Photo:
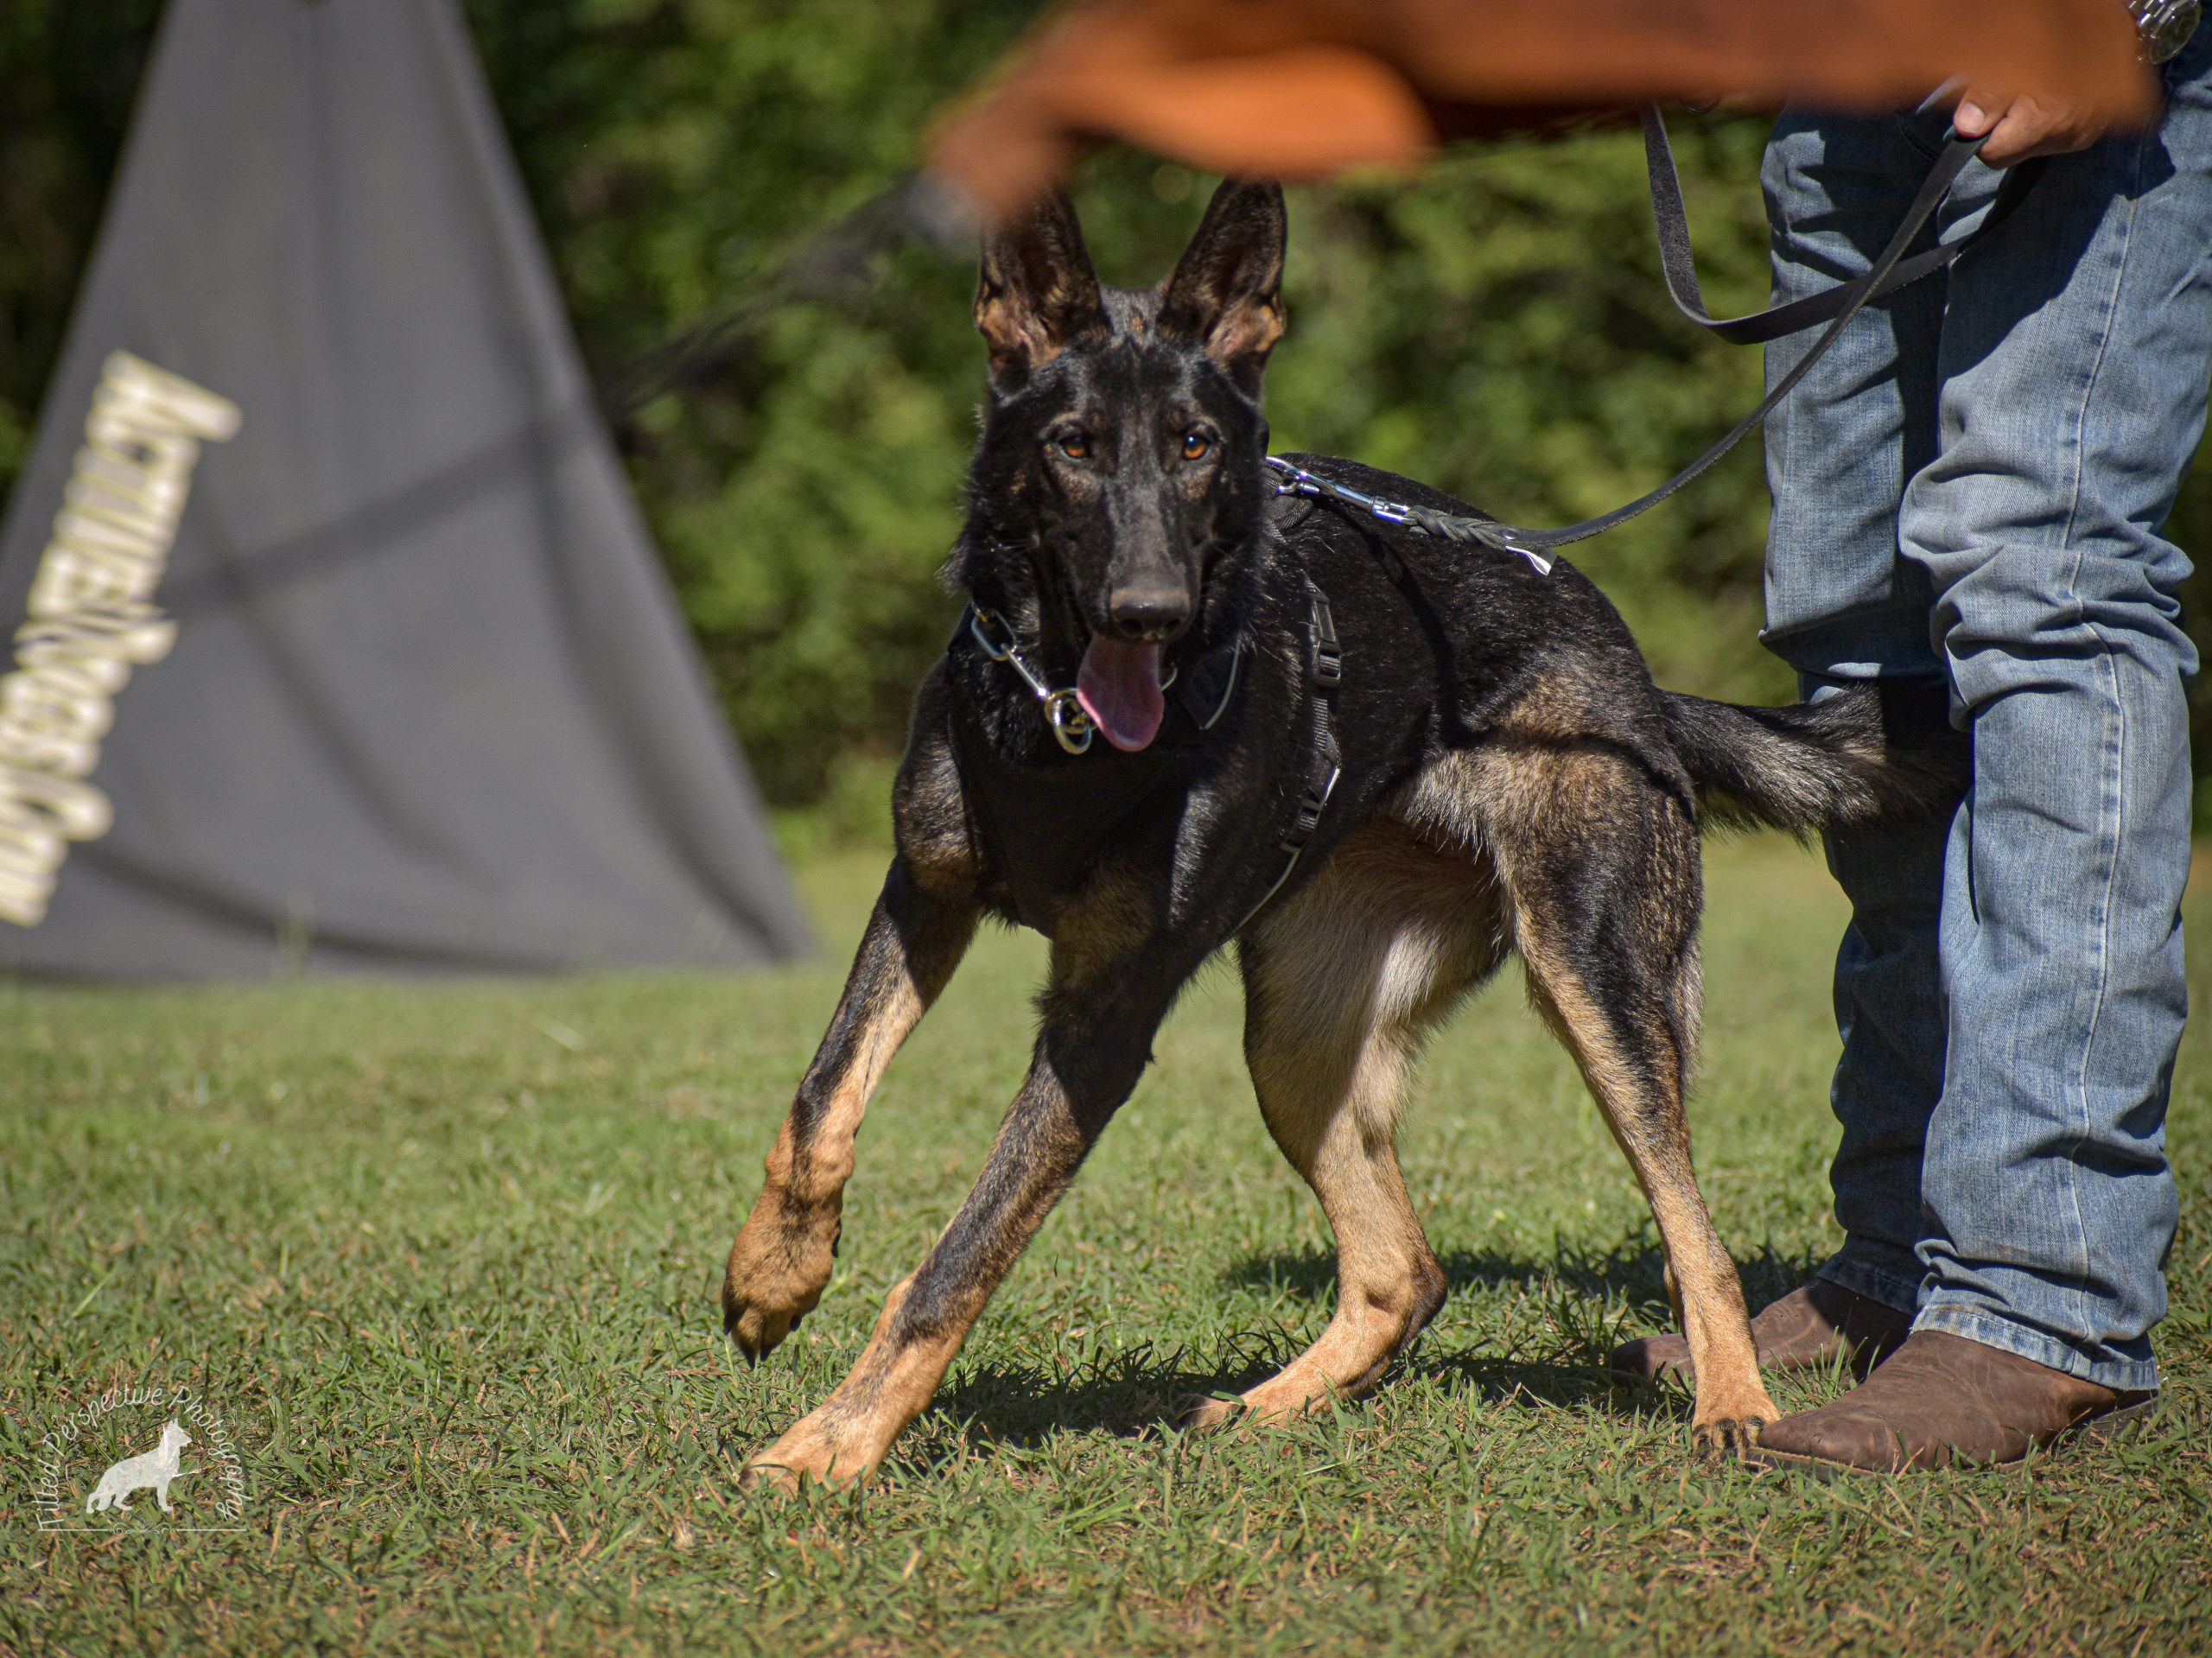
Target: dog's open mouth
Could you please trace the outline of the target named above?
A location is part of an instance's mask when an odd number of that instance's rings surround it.
[[[1160,679],[1160,646],[1155,643],[1120,641],[1094,633],[1079,667],[1076,689],[1079,704],[1113,746],[1130,753],[1143,749],[1154,740],[1164,718],[1165,701]]]

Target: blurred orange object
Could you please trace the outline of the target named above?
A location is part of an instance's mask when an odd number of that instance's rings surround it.
[[[1086,143],[1104,137],[1128,142],[1209,170],[1307,180],[1355,167],[1414,165],[1447,138],[1544,126],[1652,99],[1724,97],[1770,105],[1799,98],[1835,107],[1876,109],[1915,103],[1950,78],[2088,105],[2116,122],[2141,121],[2155,110],[2155,83],[2138,59],[2134,29],[2122,0],[1077,0],[1046,17],[1000,73],[938,129],[928,165],[987,214],[1010,212],[1058,181]]]

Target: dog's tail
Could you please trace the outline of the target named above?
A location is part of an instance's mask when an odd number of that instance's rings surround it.
[[[1744,707],[1662,690],[1662,703],[1669,735],[1696,787],[1706,821],[1736,826],[1769,825],[1802,835],[1815,830],[1934,814],[1957,801],[1969,777],[1969,740],[1949,725],[1943,687],[1935,682],[1878,682],[1853,686],[1821,701],[1778,708]]]

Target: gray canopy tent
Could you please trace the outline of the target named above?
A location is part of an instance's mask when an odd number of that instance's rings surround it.
[[[0,537],[0,971],[90,979],[245,978],[285,970],[397,973],[538,971],[601,965],[760,963],[803,949],[806,937],[742,760],[721,719],[603,430],[516,173],[453,0],[172,0],[35,448]]]

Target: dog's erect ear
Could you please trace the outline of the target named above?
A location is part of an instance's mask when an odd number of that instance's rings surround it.
[[[975,313],[976,325],[988,344],[993,379],[1025,376],[1048,363],[1077,338],[1107,327],[1099,289],[1071,202],[1056,190],[1017,220],[986,234]]]
[[[1284,330],[1284,317],[1280,292],[1286,238],[1286,213],[1281,187],[1274,181],[1228,179],[1217,189],[1191,244],[1166,284],[1158,326],[1162,335],[1198,343],[1248,396],[1256,397],[1267,357]]]

